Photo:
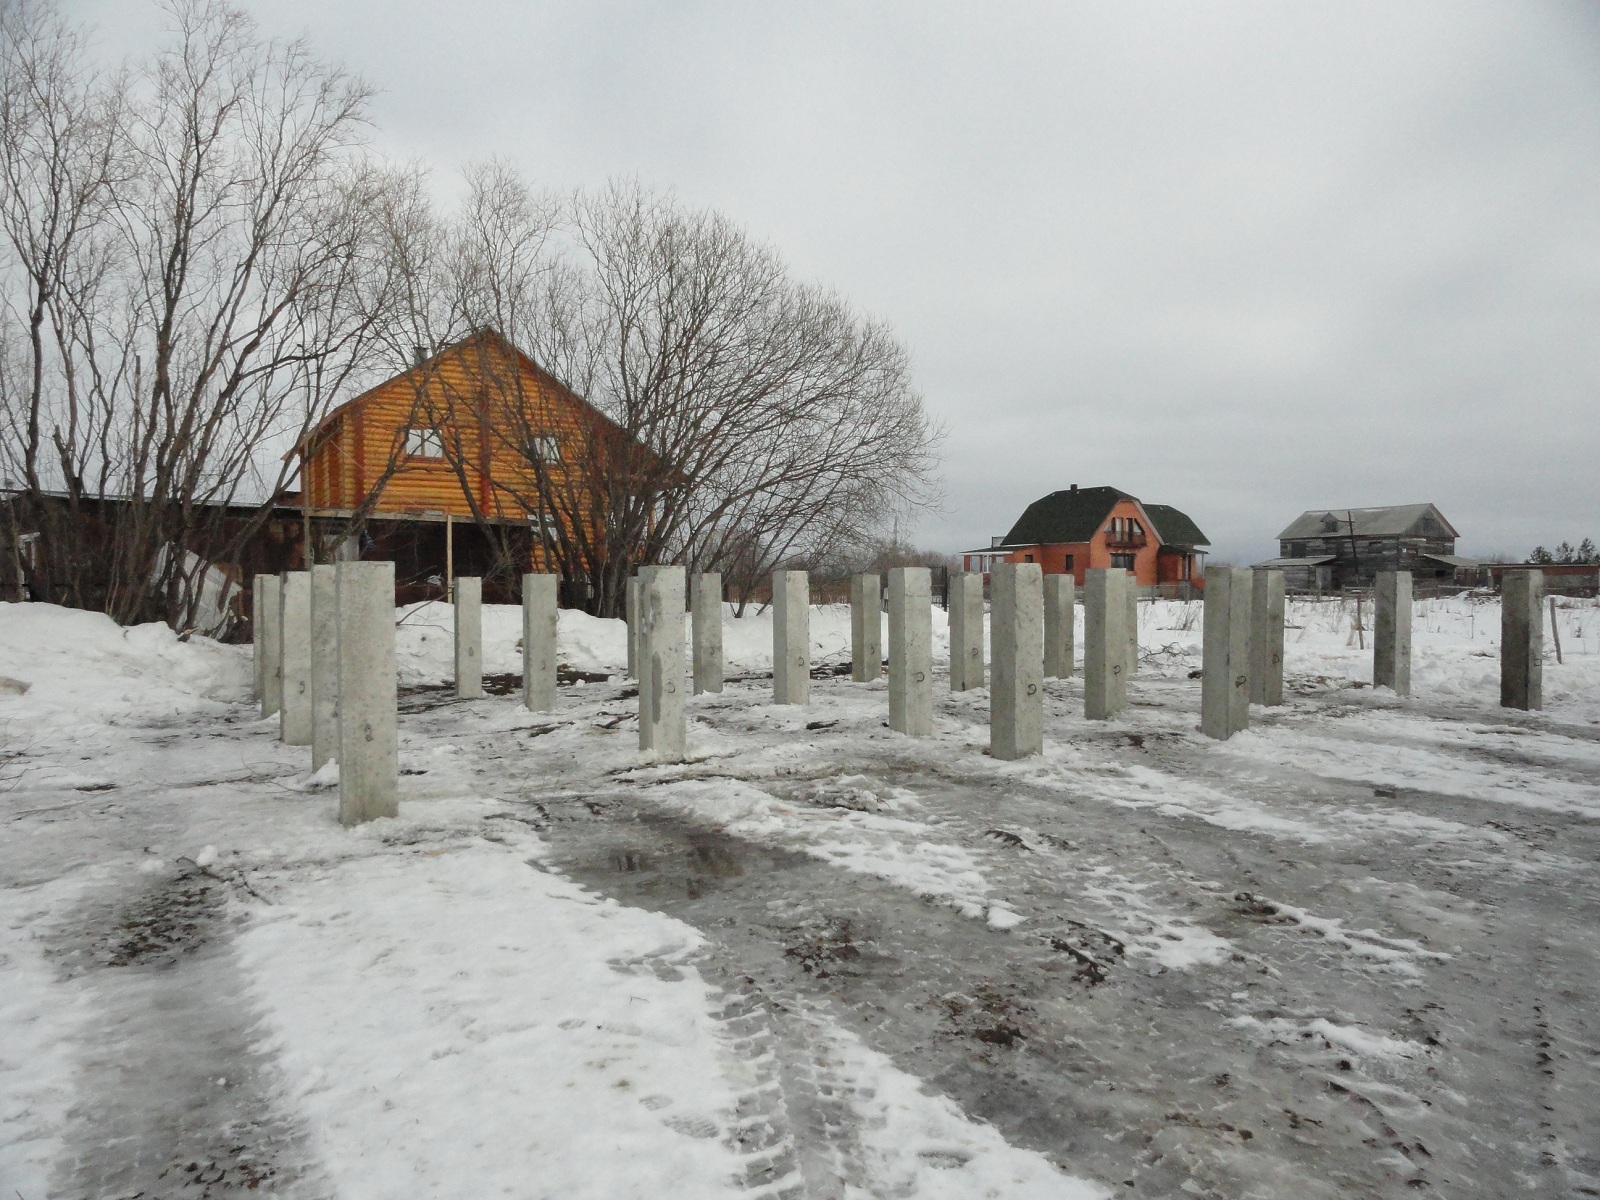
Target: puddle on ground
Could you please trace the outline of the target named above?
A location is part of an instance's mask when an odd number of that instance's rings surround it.
[[[583,832],[591,835],[560,845],[565,839],[556,838],[562,869],[580,881],[620,900],[668,910],[685,901],[692,901],[736,885],[747,877],[819,865],[804,854],[757,845],[711,828],[690,825],[633,811],[631,820],[617,821],[601,831],[590,826]],[[613,819],[622,813],[607,813]]]

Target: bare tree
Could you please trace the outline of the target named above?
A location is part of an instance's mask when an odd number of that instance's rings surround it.
[[[104,523],[86,509],[86,489],[75,447],[105,433],[106,380],[96,371],[80,372],[74,344],[94,336],[87,315],[97,311],[113,271],[116,239],[106,237],[114,185],[126,170],[123,133],[124,80],[103,78],[86,66],[82,36],[47,5],[14,2],[0,7],[0,219],[7,241],[0,378],[7,484],[36,502],[22,506],[39,534],[30,558],[43,565],[44,595],[79,604],[91,602],[86,577],[96,556],[89,532]],[[14,553],[22,535],[15,502],[7,506]],[[36,503],[52,491],[62,493],[65,506]]]
[[[558,201],[536,192],[503,163],[473,168],[461,210],[442,216],[429,200],[420,171],[376,168],[364,150],[368,88],[300,43],[264,40],[244,13],[219,0],[174,0],[169,42],[141,67],[110,74],[94,71],[82,35],[37,0],[0,0],[0,221],[7,251],[0,265],[0,399],[10,552],[36,597],[105,610],[121,621],[158,617],[191,626],[216,575],[258,533],[296,466],[293,453],[333,403],[383,366],[478,333],[479,365],[466,380],[415,369],[412,424],[431,428],[502,570],[537,560],[583,586],[594,611],[615,612],[634,566],[670,557],[724,572],[743,595],[778,562],[821,558],[873,540],[896,511],[929,500],[938,435],[911,384],[906,354],[885,326],[862,318],[837,296],[794,280],[777,254],[720,217],[628,183]],[[400,429],[387,464],[354,513],[358,528],[407,457]],[[22,524],[39,534],[23,563]]]
[[[432,283],[412,290],[433,299],[432,329],[492,328],[532,355],[531,363],[485,342],[477,397],[438,394],[419,405],[430,419],[471,413],[470,428],[494,438],[499,461],[518,460],[521,469],[493,474],[497,512],[528,513],[541,558],[569,579],[583,580],[595,612],[616,612],[627,576],[638,563],[675,558],[697,569],[722,569],[742,594],[780,561],[873,537],[896,508],[929,498],[937,434],[910,383],[907,356],[884,326],[860,318],[838,297],[793,281],[779,257],[716,214],[688,210],[670,198],[628,183],[572,198],[559,216],[505,167],[494,164],[471,173],[464,213],[433,240],[450,248],[430,261]],[[446,453],[466,477],[471,447],[446,438]]]
[[[16,106],[4,113],[5,217],[16,269],[29,288],[6,287],[9,317],[20,291],[53,327],[53,345],[34,337],[26,347],[27,370],[0,378],[6,420],[24,433],[15,462],[36,520],[51,532],[32,568],[35,595],[101,608],[123,621],[158,615],[181,627],[193,624],[212,564],[228,563],[260,526],[293,467],[280,454],[312,425],[350,379],[370,367],[376,347],[371,334],[393,280],[373,210],[390,181],[364,160],[366,85],[313,56],[303,43],[264,40],[240,9],[198,1],[171,6],[171,41],[131,76],[102,81],[84,72],[82,39],[42,8],[8,8],[4,52],[19,63]],[[29,163],[44,140],[64,165],[41,179]],[[38,449],[47,426],[55,460],[45,472]]]

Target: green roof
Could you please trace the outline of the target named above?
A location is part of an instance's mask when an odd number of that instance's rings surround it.
[[[1162,543],[1173,545],[1210,545],[1191,519],[1177,509],[1164,505],[1145,505],[1129,494],[1108,486],[1056,491],[1030,504],[1002,541],[1003,546],[1086,543],[1096,534],[1119,501],[1132,500],[1141,504]]]
[[[1189,516],[1172,506],[1156,504],[1143,504],[1143,508],[1150,518],[1163,544],[1172,545],[1205,546],[1210,545],[1207,538]]]
[[[1088,542],[1099,529],[1119,500],[1135,498],[1114,488],[1103,486],[1082,489],[1058,491],[1031,503],[1003,540],[1003,546]]]

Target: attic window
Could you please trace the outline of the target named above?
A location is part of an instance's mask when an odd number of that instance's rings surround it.
[[[530,461],[547,464],[555,464],[561,462],[560,439],[554,436],[541,436],[530,439],[526,452]]]
[[[444,457],[441,433],[435,428],[411,427],[406,430],[405,446],[407,455],[413,457],[440,459]]]

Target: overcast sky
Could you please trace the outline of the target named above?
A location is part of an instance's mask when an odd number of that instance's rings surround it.
[[[923,518],[916,539],[948,552],[988,544],[1036,497],[1065,486],[1107,484],[1190,513],[1223,557],[1246,563],[1276,552],[1275,533],[1304,508],[1434,501],[1461,532],[1463,553],[1514,552],[1600,532],[1600,4],[1463,2],[954,4],[540,3],[479,0],[243,0],[270,34],[301,35],[376,83],[380,149],[431,164],[445,187],[462,162],[499,154],[560,190],[628,174],[728,214],[784,252],[799,275],[825,283],[892,324],[909,347],[928,407],[946,427],[944,511]],[[140,50],[159,18],[133,0],[76,0],[110,49]]]

